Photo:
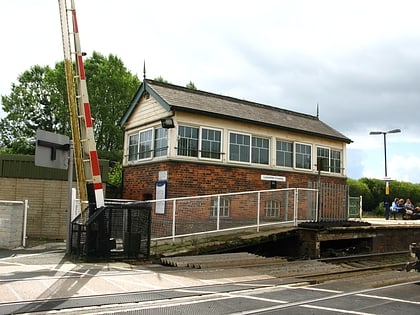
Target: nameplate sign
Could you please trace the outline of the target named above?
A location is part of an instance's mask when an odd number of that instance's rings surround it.
[[[261,175],[261,180],[272,181],[284,182],[286,181],[286,177],[282,176],[266,175]]]

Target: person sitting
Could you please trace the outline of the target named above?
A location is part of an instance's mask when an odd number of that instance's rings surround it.
[[[397,212],[397,205],[399,200],[400,199],[396,197],[396,199],[395,197],[391,205],[391,212]]]
[[[405,209],[404,205],[405,203],[404,199],[401,199],[395,198],[393,203],[392,204],[391,212],[393,216],[394,220],[396,220],[396,217],[397,213],[402,213],[403,217],[405,213]]]
[[[420,218],[420,208],[419,206],[415,207],[414,206],[412,207],[406,208],[405,212],[403,215],[403,219],[408,220],[419,220]]]

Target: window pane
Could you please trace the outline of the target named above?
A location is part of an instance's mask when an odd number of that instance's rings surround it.
[[[295,147],[296,147],[296,156],[295,154],[296,160],[296,168],[309,169],[311,169],[311,146],[309,145],[301,144],[297,143]]]
[[[337,173],[341,173],[341,152],[339,151],[331,150],[331,172]]]
[[[202,128],[201,151],[201,157],[206,158],[216,159],[220,159],[221,157],[221,131],[217,130]]]
[[[178,155],[198,157],[198,128],[196,128],[185,126],[179,126],[178,133],[178,146],[177,153]]]
[[[250,136],[248,135],[239,134],[235,133],[231,133],[230,135],[229,152],[229,159],[233,161],[248,162],[250,162]]]
[[[265,203],[265,216],[268,217],[279,217],[280,215],[280,202],[276,200],[267,200]]]
[[[329,167],[330,161],[329,159],[330,151],[328,148],[322,148],[318,147],[317,150],[317,164],[320,163],[320,166],[317,165],[317,169],[318,168],[322,171],[329,171]]]
[[[256,137],[252,137],[252,163],[265,164],[269,164],[269,140],[267,139]]]
[[[219,216],[222,217],[229,217],[230,213],[229,206],[230,204],[229,199],[221,197],[220,198],[220,205],[218,210],[218,198],[213,198],[211,202],[210,212],[210,216],[213,217],[217,217],[219,211]]]
[[[152,134],[152,129],[142,132],[140,132],[139,149],[139,159],[143,159],[152,157],[152,138],[153,132]]]
[[[278,166],[293,167],[293,143],[290,142],[278,141],[276,143],[276,165]]]
[[[164,156],[166,156],[168,151],[168,141],[167,137],[168,133],[168,130],[164,128],[157,128],[155,131],[155,136],[154,155],[155,157]]]
[[[128,160],[131,161],[137,160],[138,156],[138,150],[139,134],[135,133],[137,134],[131,135],[129,137],[129,145]]]

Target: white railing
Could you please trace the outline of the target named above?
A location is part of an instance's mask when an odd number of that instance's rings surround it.
[[[288,188],[281,189],[241,192],[179,198],[164,199],[147,201],[151,206],[152,210],[151,231],[151,236],[153,240],[169,239],[184,236],[252,228],[258,231],[264,226],[283,225],[297,226],[300,221],[316,221],[319,217],[318,208],[318,190],[307,188]]]

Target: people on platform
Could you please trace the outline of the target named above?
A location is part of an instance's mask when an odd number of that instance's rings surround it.
[[[401,214],[402,218],[406,220],[411,220],[420,219],[420,208],[419,206],[415,207],[410,198],[407,198],[406,200],[399,198],[395,198],[391,206],[391,213],[394,219],[396,219],[397,214]]]
[[[405,207],[404,206],[405,202],[404,199],[397,198],[396,197],[392,203],[391,208],[391,213],[394,219],[395,220],[398,213],[402,213],[405,211]]]

